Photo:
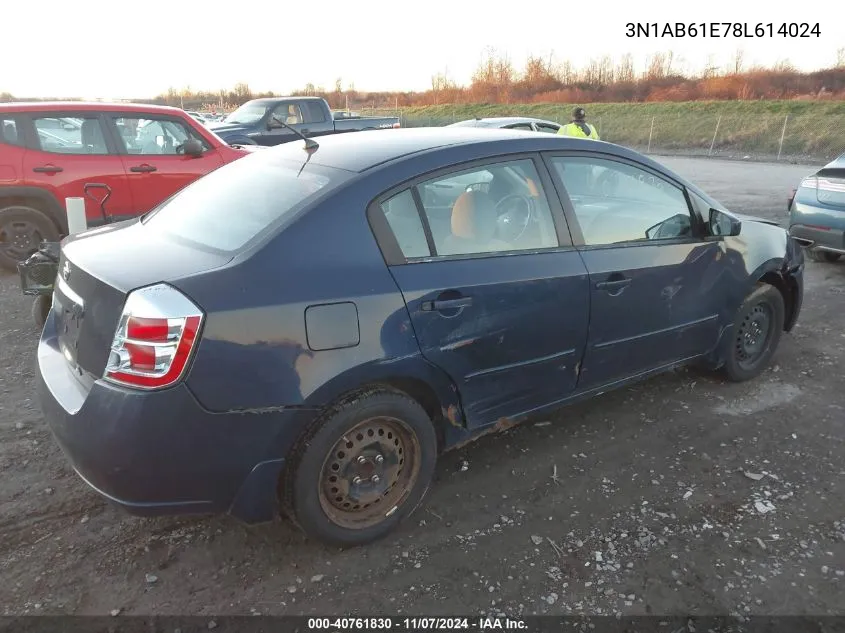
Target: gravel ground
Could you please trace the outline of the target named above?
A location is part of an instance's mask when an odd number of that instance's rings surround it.
[[[14,275],[0,278],[0,614],[142,614],[185,615],[327,613],[498,614],[838,614],[845,613],[845,442],[843,400],[845,265],[807,264],[805,308],[797,329],[784,338],[772,368],[755,381],[736,386],[708,373],[681,371],[565,409],[552,418],[535,420],[501,435],[486,437],[441,459],[432,493],[420,511],[392,536],[370,547],[340,552],[309,542],[282,522],[247,528],[229,517],[140,519],[125,515],[98,497],[70,470],[45,426],[33,396],[33,348],[38,336]],[[675,157],[659,159],[698,182],[735,209],[780,218],[789,186],[811,169],[785,166],[765,167]]]

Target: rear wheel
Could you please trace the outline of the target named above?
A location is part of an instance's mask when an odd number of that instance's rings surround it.
[[[0,209],[0,268],[12,271],[16,271],[18,263],[24,261],[28,256],[37,251],[42,241],[58,241],[59,233],[52,221],[42,212],[31,207],[15,205]]]
[[[403,393],[386,389],[377,389],[353,395],[326,412],[315,424],[293,452],[281,491],[283,509],[306,534],[327,543],[342,546],[361,545],[385,536],[418,506],[430,486],[436,461],[437,443],[435,430],[427,414],[418,403]]]
[[[729,379],[736,382],[746,381],[759,375],[768,365],[778,346],[784,326],[785,310],[784,300],[778,289],[762,282],[744,301],[737,314],[734,324],[734,336],[731,347],[728,352],[724,370]]]

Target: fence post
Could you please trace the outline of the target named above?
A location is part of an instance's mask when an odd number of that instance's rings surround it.
[[[652,119],[649,136],[648,143],[647,152],[645,153],[650,153],[650,150],[652,139],[655,118],[653,115]]]
[[[720,123],[722,116],[723,115],[719,115],[715,129],[713,137],[709,151],[708,156],[712,155],[712,153],[717,136]]]
[[[788,113],[785,118],[780,139],[778,155],[777,156],[777,160],[780,160],[785,134],[788,118]]]

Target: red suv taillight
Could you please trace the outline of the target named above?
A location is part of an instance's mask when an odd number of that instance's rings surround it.
[[[203,312],[177,289],[165,284],[159,284],[132,291],[128,296],[113,340],[104,378],[115,383],[143,389],[157,389],[173,385],[182,377],[196,343],[203,318]]]

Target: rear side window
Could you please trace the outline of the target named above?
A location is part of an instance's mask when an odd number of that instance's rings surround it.
[[[23,146],[23,141],[22,134],[18,125],[15,119],[11,117],[2,117],[0,120],[0,143],[11,145]]]
[[[98,115],[77,117],[42,117],[33,119],[40,147],[44,152],[68,154],[109,154],[103,127]]]
[[[319,102],[305,102],[304,105],[305,123],[321,123],[326,121],[325,111]]]
[[[402,252],[406,258],[427,257],[431,254],[427,241],[424,228],[411,190],[405,190],[382,203],[381,207]]]
[[[301,162],[286,160],[262,152],[258,152],[217,169],[197,180],[158,207],[144,222],[149,227],[210,248],[226,252],[238,251],[263,232],[282,225],[321,194],[338,186],[350,178],[353,173],[312,164],[304,168]]]

